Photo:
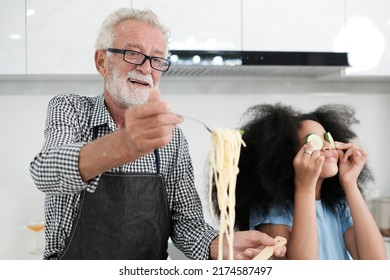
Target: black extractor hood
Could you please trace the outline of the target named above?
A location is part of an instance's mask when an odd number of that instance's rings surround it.
[[[349,66],[347,53],[327,52],[291,52],[269,51],[223,51],[189,50],[171,50],[169,58],[172,62],[170,70],[163,74],[167,76],[181,76],[234,77],[272,77],[276,78],[295,77],[322,77],[332,75],[342,75],[342,71]]]

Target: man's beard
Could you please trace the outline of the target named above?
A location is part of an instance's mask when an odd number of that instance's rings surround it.
[[[128,72],[125,77],[121,78],[119,73],[110,65],[111,73],[107,82],[107,89],[113,100],[117,104],[126,108],[134,105],[138,105],[146,103],[148,99],[149,95],[150,88],[139,88],[133,87],[131,82],[127,80],[130,79],[140,81],[147,83],[153,88],[154,84],[152,77],[149,75],[143,75],[135,70]]]

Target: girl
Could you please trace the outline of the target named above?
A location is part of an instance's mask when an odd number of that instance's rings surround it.
[[[321,106],[311,113],[303,114],[279,103],[275,105],[258,105],[251,108],[244,115],[244,124],[241,128],[244,132],[243,139],[248,147],[242,149],[240,158],[236,189],[236,225],[240,230],[256,229],[266,233],[272,237],[283,236],[288,240],[285,259],[387,259],[386,250],[382,236],[364,200],[364,191],[373,179],[372,174],[365,163],[368,155],[364,149],[352,143],[356,136],[349,126],[359,123],[352,108],[342,105]],[[329,135],[325,136],[326,131],[330,133],[336,141],[335,143]],[[320,140],[315,143],[309,139]]]

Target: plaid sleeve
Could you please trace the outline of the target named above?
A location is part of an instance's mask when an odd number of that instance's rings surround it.
[[[168,185],[174,186],[174,190],[172,194],[172,207],[171,211],[173,227],[171,237],[174,244],[188,257],[192,259],[209,259],[209,246],[212,240],[218,235],[218,231],[214,229],[205,222],[200,198],[194,185],[194,179],[193,168],[189,154],[187,141],[181,133],[174,135],[180,144],[176,158],[177,160],[175,167],[168,176]]]
[[[76,193],[85,188],[94,189],[96,188],[98,177],[93,179],[87,183],[84,183],[81,178],[78,167],[78,162],[80,150],[87,142],[89,136],[87,132],[82,130],[82,128],[88,120],[88,109],[81,100],[77,100],[75,96],[69,96],[61,95],[52,99],[49,103],[45,131],[45,143],[42,150],[33,160],[30,164],[30,173],[35,183],[40,190],[47,193],[53,194]]]

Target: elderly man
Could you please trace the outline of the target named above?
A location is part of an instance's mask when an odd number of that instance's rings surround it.
[[[96,42],[95,61],[96,68],[104,80],[104,94],[94,97],[71,95],[60,95],[53,98],[49,103],[45,134],[45,142],[42,150],[33,160],[30,167],[31,174],[39,190],[45,193],[46,243],[44,259],[166,259],[168,237],[188,257],[194,259],[216,258],[218,249],[218,232],[204,221],[201,202],[194,186],[193,169],[186,140],[178,125],[183,119],[170,111],[169,105],[161,100],[158,88],[161,74],[169,69],[168,50],[168,30],[161,25],[153,12],[122,8],[109,15],[103,23]],[[239,259],[249,258],[266,245],[272,245],[276,242],[267,235],[254,231],[236,232],[235,257]],[[278,254],[284,255],[286,248],[282,248]]]

